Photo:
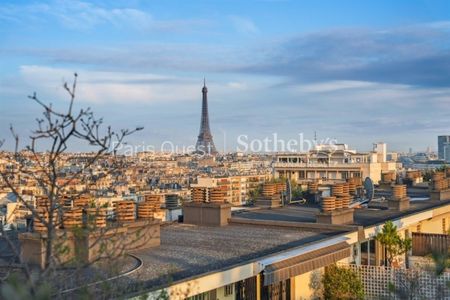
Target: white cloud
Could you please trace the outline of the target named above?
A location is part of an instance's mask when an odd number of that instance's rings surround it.
[[[229,82],[227,85],[229,88],[239,90],[243,90],[247,89],[248,86],[247,85],[245,82]]]
[[[431,120],[445,112],[444,108],[450,104],[450,89],[437,87],[433,88],[427,86],[426,88],[399,84],[392,84],[358,81],[332,81],[312,84],[294,85],[288,86],[287,90],[290,98],[294,97],[300,100],[305,110],[310,110],[311,113],[318,112],[323,116],[329,117],[330,119],[339,114],[345,117],[346,121],[351,122],[364,122],[370,118],[375,119],[382,124],[381,119],[385,119],[394,120],[400,124],[406,123],[412,120],[419,122]],[[404,126],[403,130],[408,130],[408,126]]]
[[[186,76],[180,75],[174,76],[151,73],[104,71],[96,71],[85,69],[79,69],[60,68],[38,65],[21,65],[20,70],[20,78],[16,82],[21,86],[20,90],[34,91],[55,98],[65,99],[66,94],[62,87],[64,82],[72,82],[74,70],[78,75],[78,89],[77,98],[80,102],[101,104],[112,103],[122,104],[135,103],[143,103],[147,104],[158,103],[177,103],[201,100],[201,90],[203,83],[203,77],[194,78],[190,75]],[[239,79],[231,81],[211,74],[207,81],[210,97],[213,102],[229,102],[229,99],[235,99],[237,94],[240,99],[251,99],[257,94],[270,87],[281,83],[283,79],[268,76],[264,77],[239,75]]]
[[[330,92],[348,89],[363,88],[371,87],[376,84],[371,82],[357,81],[349,81],[343,80],[341,81],[331,81],[327,82],[315,83],[300,85],[296,85],[295,87],[299,92],[314,93]]]
[[[246,34],[255,34],[259,33],[259,29],[252,20],[240,16],[236,16],[234,15],[229,17],[231,22],[234,27],[239,33]]]
[[[195,100],[199,98],[199,86],[189,81],[174,77],[145,73],[147,74],[118,72],[103,72],[84,70],[78,70],[79,80],[77,96],[78,101],[103,104],[108,103],[146,103]],[[71,82],[73,75],[73,71],[69,69],[30,65],[25,65],[20,67],[20,73],[22,78],[29,87],[48,95],[59,97],[65,94],[62,88],[62,83],[66,81]],[[176,88],[173,87],[176,81]]]
[[[54,0],[47,3],[43,3],[26,5],[0,5],[0,19],[10,20],[10,21],[27,23],[31,20],[38,22],[45,22],[47,17],[54,18],[66,28],[78,30],[87,30],[103,24],[110,24],[117,28],[130,28],[143,31],[151,30],[170,31],[185,31],[189,28],[205,24],[206,20],[155,20],[151,14],[143,10],[128,7],[120,8],[112,8],[82,1],[70,0]]]

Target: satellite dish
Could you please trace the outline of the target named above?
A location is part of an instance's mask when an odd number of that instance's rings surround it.
[[[374,184],[371,178],[367,177],[366,177],[364,181],[364,184],[365,194],[368,200],[369,201],[371,201],[373,199],[374,195]]]
[[[290,180],[287,180],[286,183],[286,197],[287,203],[291,203],[292,197],[292,189]]]

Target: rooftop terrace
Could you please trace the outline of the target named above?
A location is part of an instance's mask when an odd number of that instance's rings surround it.
[[[357,225],[366,227],[379,224],[394,219],[421,212],[429,209],[447,205],[450,204],[450,200],[446,201],[428,200],[419,200],[415,201],[411,201],[409,209],[402,211],[391,210],[387,208],[387,202],[371,202],[367,208],[359,208],[354,210],[354,221],[353,225]],[[302,205],[289,205],[284,207],[268,209],[252,209],[244,211],[234,212],[233,217],[249,219],[272,221],[308,222],[312,223],[316,222],[316,215],[320,210],[319,205],[310,204]]]
[[[144,281],[146,286],[154,288],[165,283],[169,280],[173,282],[214,271],[224,270],[241,264],[250,262],[268,255],[322,240],[340,232],[329,230],[325,232],[310,231],[297,228],[264,225],[232,224],[222,227],[208,227],[175,223],[161,227],[161,246],[145,250],[133,252],[144,261],[144,267],[132,276],[135,280]]]

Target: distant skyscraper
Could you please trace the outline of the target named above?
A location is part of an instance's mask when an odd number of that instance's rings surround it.
[[[201,118],[200,131],[196,145],[196,152],[203,154],[218,154],[215,147],[210,129],[209,122],[208,108],[207,95],[208,90],[207,89],[205,79],[204,81],[204,85],[202,89],[202,111]]]
[[[450,149],[450,135],[444,135],[442,136],[438,136],[438,158],[442,160],[450,161],[450,154],[448,150]]]

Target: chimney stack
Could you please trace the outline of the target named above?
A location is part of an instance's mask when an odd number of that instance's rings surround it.
[[[338,183],[332,186],[332,196],[328,197],[322,197],[322,207],[321,212],[316,215],[316,223],[337,224],[349,224],[353,223],[354,209],[350,208],[349,207],[351,201],[350,188],[349,183]]]
[[[430,199],[433,200],[437,200],[441,201],[450,200],[450,168],[446,168],[445,172],[437,172],[433,175],[432,180],[429,187],[430,191]]]
[[[212,226],[223,226],[228,224],[228,219],[231,218],[231,205],[225,202],[226,191],[224,191],[219,187],[195,187],[191,189],[191,202],[185,202],[183,205],[183,222],[189,224]]]
[[[255,202],[255,206],[260,206],[272,208],[279,207],[281,206],[281,194],[284,190],[285,188],[285,184],[283,183],[264,183],[263,186],[262,196],[258,198]]]
[[[407,195],[407,189],[406,185],[401,185],[397,184],[392,187],[392,195],[390,199],[388,199],[388,208],[390,209],[394,209],[396,210],[401,211],[409,209],[410,205],[410,199]]]

